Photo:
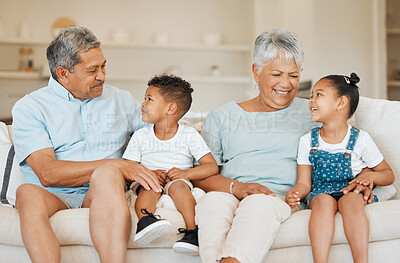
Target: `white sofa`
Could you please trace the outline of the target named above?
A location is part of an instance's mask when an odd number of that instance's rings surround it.
[[[367,205],[366,210],[370,223],[369,263],[387,263],[400,261],[400,137],[400,102],[392,102],[362,97],[355,118],[356,125],[370,133],[394,171],[396,176],[395,187],[398,191],[390,200]],[[63,262],[99,262],[98,256],[92,245],[88,227],[88,209],[72,209],[58,212],[50,218],[51,224],[61,246]],[[282,225],[274,242],[264,261],[269,263],[290,262],[312,262],[312,256],[308,231],[308,222],[311,210],[304,210],[295,213],[286,221]],[[170,233],[156,240],[151,244],[145,247],[138,247],[133,241],[137,220],[134,210],[131,210],[133,227],[129,245],[127,262],[201,262],[201,258],[175,254],[171,248],[173,244],[177,239],[177,229],[184,226],[184,222],[180,214],[172,208],[159,207],[156,213],[169,220],[173,225]],[[30,262],[22,241],[19,224],[19,217],[16,209],[5,205],[0,205],[0,262]],[[18,182],[20,174],[16,161],[12,164],[6,162],[11,144],[10,140],[6,138],[0,139],[0,162],[1,174],[12,174],[8,184],[4,178],[1,187],[3,203],[7,197],[11,202],[15,195],[15,187],[21,182]],[[337,214],[335,220],[335,231],[330,256],[330,262],[352,262],[351,253],[344,234],[341,216]],[[390,190],[381,190],[380,196],[391,195]],[[168,206],[167,201],[161,206]],[[3,172],[6,166],[8,171]]]

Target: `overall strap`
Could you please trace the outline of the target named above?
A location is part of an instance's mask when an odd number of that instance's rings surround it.
[[[359,135],[360,130],[357,128],[353,126],[352,126],[351,130],[351,134],[347,145],[346,150],[351,151],[355,150],[354,149],[355,144]]]
[[[319,127],[318,127],[311,129],[311,148],[313,149],[317,149],[319,145]]]

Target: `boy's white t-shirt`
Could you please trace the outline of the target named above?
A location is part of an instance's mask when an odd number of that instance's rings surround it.
[[[354,150],[351,154],[351,165],[353,173],[353,176],[357,176],[363,168],[367,167],[372,168],[379,164],[384,160],[383,156],[370,136],[366,131],[360,130],[360,132],[355,145]],[[298,165],[312,165],[309,159],[309,155],[311,148],[311,131],[300,138],[297,160]],[[330,153],[334,153],[345,152],[349,139],[351,132],[351,127],[352,126],[348,125],[348,130],[346,135],[342,142],[337,144],[332,144],[326,143],[319,134],[319,143],[318,150],[322,150],[326,151]]]
[[[179,124],[177,132],[174,137],[168,140],[161,140],[156,137],[154,131],[154,125],[143,128],[135,132],[130,140],[122,158],[139,162],[147,168],[151,170],[168,170],[174,167],[184,170],[193,167],[194,159],[199,160],[205,155],[210,152],[210,150],[198,131],[192,127]]]

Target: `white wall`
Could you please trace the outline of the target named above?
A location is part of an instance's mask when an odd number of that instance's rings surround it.
[[[314,83],[322,77],[331,74],[342,74],[347,75],[354,71],[361,77],[360,88],[361,95],[376,98],[386,98],[386,57],[385,34],[385,6],[383,0],[282,0],[256,0],[255,10],[255,33],[261,32],[266,25],[288,28],[297,33],[302,43],[305,54],[304,70],[302,75],[302,79],[311,79]]]
[[[305,60],[302,80],[316,81],[321,77],[332,73],[345,74],[357,72],[361,79],[361,95],[380,98],[386,98],[386,67],[384,9],[384,0],[198,0],[104,0],[90,1],[71,0],[67,2],[59,0],[42,0],[38,1],[22,0],[0,0],[0,19],[7,37],[16,37],[21,22],[28,22],[33,39],[51,39],[51,25],[57,18],[65,16],[72,18],[79,24],[89,27],[103,42],[109,40],[112,30],[122,28],[132,33],[132,41],[139,43],[149,43],[156,32],[169,32],[172,44],[197,44],[201,42],[201,36],[204,32],[215,30],[224,32],[224,43],[252,45],[256,36],[263,31],[273,28],[280,27],[291,29],[299,35],[305,52]],[[120,72],[150,76],[163,70],[167,64],[181,64],[183,73],[207,74],[210,65],[214,63],[224,63],[225,74],[251,77],[251,52],[239,54],[209,51],[193,52],[171,52],[167,54],[162,51],[138,51],[127,54],[124,50],[105,48],[104,52],[108,60],[108,75],[116,74]],[[246,99],[253,88],[250,84],[193,83],[195,90],[192,110],[201,111],[211,109],[225,102],[233,99],[238,101]],[[10,116],[11,107],[21,94],[46,85],[47,80],[26,81],[22,80],[0,79],[0,118]],[[0,70],[17,68],[17,57],[18,47],[0,45]],[[109,83],[131,91],[140,101],[146,87],[146,81],[133,81],[110,80]],[[38,47],[35,51],[35,63],[45,65],[44,47]],[[4,98],[1,92],[9,94],[9,98]]]
[[[78,24],[90,28],[103,43],[110,41],[112,31],[121,29],[131,33],[130,42],[138,44],[151,43],[155,33],[166,32],[169,36],[171,45],[199,45],[203,34],[210,31],[218,31],[223,33],[223,44],[246,45],[250,49],[246,52],[235,52],[210,50],[148,49],[119,48],[102,46],[107,60],[107,84],[130,90],[140,102],[143,98],[147,80],[155,74],[162,72],[170,66],[178,65],[182,76],[210,76],[210,65],[220,65],[223,76],[246,77],[249,83],[239,83],[187,80],[191,82],[194,89],[192,111],[203,111],[211,109],[233,99],[240,101],[246,99],[246,90],[251,84],[251,43],[253,39],[252,1],[234,0],[130,0],[85,0],[87,1],[71,0],[67,2],[58,0],[42,0],[38,1],[20,0],[14,1],[0,0],[0,21],[3,25],[6,37],[15,38],[22,22],[28,23],[33,40],[51,40],[51,27],[59,17],[69,17]],[[0,78],[0,119],[10,115],[10,106],[23,94],[16,92],[16,87],[26,86],[26,81]],[[0,44],[0,70],[18,69],[18,46]],[[45,53],[45,46],[35,46],[35,65],[46,64]],[[29,84],[39,88],[47,84],[46,80],[31,80]],[[140,76],[142,79],[130,80],[114,76]]]

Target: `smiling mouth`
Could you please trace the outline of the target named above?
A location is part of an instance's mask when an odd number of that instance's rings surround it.
[[[91,88],[95,88],[102,87],[104,83],[104,81],[102,81],[100,82],[95,84],[91,86]]]
[[[312,106],[311,111],[317,111],[319,109],[315,107],[313,107]]]
[[[290,91],[280,91],[276,89],[272,89],[277,93],[282,95],[286,95],[292,91],[288,90]]]

